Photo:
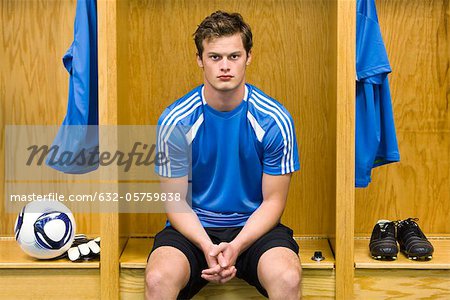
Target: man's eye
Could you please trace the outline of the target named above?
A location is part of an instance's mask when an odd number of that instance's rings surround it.
[[[219,59],[219,56],[215,55],[210,56],[210,57],[213,61],[214,59],[214,61]]]
[[[231,59],[234,60],[238,59],[239,57],[239,55],[231,55]]]

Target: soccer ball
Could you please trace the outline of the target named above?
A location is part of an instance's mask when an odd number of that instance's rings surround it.
[[[57,257],[64,253],[71,247],[74,237],[76,226],[73,215],[69,209],[63,204],[57,201],[42,200],[44,201],[33,201],[24,206],[18,216],[15,223],[15,238],[23,251],[33,257],[40,259],[49,259]]]

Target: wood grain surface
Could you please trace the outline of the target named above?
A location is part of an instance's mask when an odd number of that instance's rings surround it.
[[[331,243],[335,252],[336,268],[336,299],[351,299],[353,295],[354,253],[353,242],[355,213],[354,204],[354,149],[355,107],[353,103],[355,87],[354,79],[355,75],[356,15],[356,1],[340,0],[329,2],[334,7],[333,11],[336,30],[334,37],[336,52],[336,71],[330,81],[336,90],[336,100],[332,105],[335,109],[335,141],[336,146],[335,155],[335,180],[334,184],[335,192],[335,224],[335,235],[331,236]]]
[[[99,124],[102,126],[115,128],[117,124],[118,106],[118,95],[117,54],[119,20],[118,15],[118,1],[101,0],[97,2],[98,8],[98,29],[99,35],[98,39],[99,45]],[[100,294],[101,299],[115,300],[119,300],[119,258],[124,246],[123,240],[120,236],[120,216],[118,212],[119,202],[113,204],[115,209],[109,212],[105,212],[101,214],[101,232],[103,249],[101,254],[100,273],[101,277]],[[110,172],[116,183],[110,192],[117,193],[119,189],[118,179],[118,167],[114,166],[111,171],[104,168],[100,168],[100,172],[104,174]],[[107,143],[113,146],[113,149],[117,149],[118,141],[118,136],[114,134],[108,138]],[[100,147],[103,143],[100,139]]]
[[[373,171],[372,183],[365,189],[356,189],[356,215],[355,234],[369,234],[378,219],[386,219],[395,220],[410,217],[419,217],[419,224],[425,233],[442,234],[450,234],[450,224],[447,219],[450,212],[450,127],[449,107],[450,75],[449,71],[450,43],[449,2],[443,0],[429,1],[395,1],[377,0],[377,6],[380,25],[393,71],[389,77],[394,114],[401,159],[400,163],[379,167]]]
[[[1,285],[0,290],[1,298],[7,300],[47,299],[77,299],[84,300],[91,299],[93,300],[100,299],[100,281],[99,270],[83,269],[9,269],[5,270],[0,270],[0,277]]]
[[[415,299],[450,299],[450,270],[368,270],[358,269],[355,273],[355,286],[354,291],[356,299],[402,299],[406,300]]]

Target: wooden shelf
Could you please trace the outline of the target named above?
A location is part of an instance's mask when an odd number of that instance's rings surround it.
[[[99,261],[94,261],[75,263],[67,259],[49,260],[41,260],[30,257],[22,251],[16,241],[11,237],[0,237],[0,269],[99,269]]]
[[[148,256],[152,247],[155,239],[151,238],[138,237],[140,238],[129,238],[124,250],[120,258],[120,267],[122,268],[141,269],[145,269]]]
[[[334,269],[334,258],[327,239],[321,239],[301,238],[296,240],[300,248],[300,257],[303,269]],[[153,245],[153,238],[130,238],[120,258],[120,264],[121,268],[140,269],[145,269],[148,256]],[[311,260],[311,258],[315,251],[322,251],[322,254],[325,258],[325,260],[318,262]]]
[[[305,238],[296,238],[297,243],[299,244],[300,250],[300,258],[302,265],[302,269],[334,269],[335,265],[335,259],[327,239]],[[311,258],[315,251],[322,251],[322,255],[326,258],[322,261],[318,262],[311,260]]]
[[[368,246],[370,239],[366,238],[355,239],[355,268],[360,269],[433,269],[450,270],[450,238],[440,238],[434,237],[429,239],[435,249],[432,260],[428,261],[416,261],[408,259],[404,254],[400,253],[399,252],[397,260],[393,261],[381,261],[373,259],[370,255]]]

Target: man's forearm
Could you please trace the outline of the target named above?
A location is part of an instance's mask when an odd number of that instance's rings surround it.
[[[184,202],[185,207],[184,212],[168,212],[167,215],[170,222],[173,227],[177,230],[184,236],[198,247],[204,251],[212,244],[212,242],[200,222],[197,216],[192,210],[186,202]]]
[[[284,202],[278,201],[264,201],[261,205],[250,217],[241,231],[231,243],[236,246],[239,251],[239,254],[243,252],[258,239],[279,223],[284,209]]]
[[[186,202],[188,187],[188,177],[186,176],[179,178],[172,178],[170,179],[162,177],[161,180],[161,191],[168,193],[176,193],[180,195],[181,200],[179,201],[166,202],[165,207],[167,216],[172,226],[184,236],[198,247],[204,251],[212,244],[210,239],[190,205]]]

